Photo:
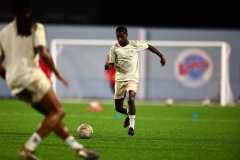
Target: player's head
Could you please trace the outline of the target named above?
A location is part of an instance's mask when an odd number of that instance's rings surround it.
[[[128,32],[126,27],[124,26],[120,26],[118,27],[117,27],[116,31],[116,35],[118,42],[121,46],[126,46],[128,43]]]
[[[30,13],[31,9],[31,0],[12,0],[12,5],[13,13],[16,15],[25,15],[26,13]]]
[[[12,7],[13,13],[16,17],[17,25],[17,30],[19,35],[24,36],[29,36],[31,33],[34,25],[31,13],[31,4],[32,0],[12,0]]]
[[[128,34],[127,28],[124,26],[118,26],[116,30],[116,34],[118,32],[125,32],[123,33]]]

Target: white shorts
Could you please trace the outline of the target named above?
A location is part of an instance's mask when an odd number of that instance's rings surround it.
[[[124,98],[126,92],[130,91],[128,90],[132,90],[136,92],[137,92],[138,88],[138,83],[134,81],[116,81],[115,84],[115,90],[114,99],[119,99]]]
[[[24,90],[19,93],[16,94],[16,95],[19,99],[28,103],[34,104],[40,102],[40,101],[43,97],[49,90],[51,86],[51,82],[50,81],[47,77],[44,77],[40,79],[36,81],[35,81],[27,86]]]

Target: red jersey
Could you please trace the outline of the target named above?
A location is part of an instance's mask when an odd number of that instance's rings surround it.
[[[39,60],[39,65],[40,67],[47,77],[47,78],[51,79],[51,71],[45,63],[40,57]]]
[[[107,74],[108,78],[110,84],[113,85],[115,84],[115,78],[116,68],[114,67],[110,70],[105,70]]]

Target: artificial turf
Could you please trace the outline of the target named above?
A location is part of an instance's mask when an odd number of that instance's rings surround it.
[[[222,107],[217,105],[205,107],[200,105],[181,105],[175,104],[171,106],[155,103],[141,103],[136,102],[137,112],[135,126],[135,135],[130,137],[127,133],[128,129],[123,127],[123,123],[125,116],[117,113],[114,109],[112,103],[99,103],[103,107],[103,111],[87,111],[89,103],[83,102],[76,103],[62,102],[66,111],[66,115],[63,120],[75,138],[84,145],[100,154],[100,160],[201,160],[240,160],[240,106],[230,107]],[[44,117],[25,103],[12,99],[0,99],[0,160],[24,160],[17,153],[18,149],[23,145]],[[54,133],[50,133],[40,144],[35,151],[37,156],[44,160],[77,160],[75,153],[65,142],[57,137]],[[88,123],[92,126],[94,131],[93,136],[89,139],[79,139],[76,130],[78,126],[83,123]]]

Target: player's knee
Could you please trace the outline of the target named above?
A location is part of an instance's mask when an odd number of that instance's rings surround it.
[[[129,91],[128,101],[134,101],[136,93],[137,92],[130,90],[132,91]]]
[[[128,99],[128,103],[134,103],[135,99],[135,98],[134,94],[130,94]]]
[[[63,118],[64,117],[66,113],[63,107],[59,107],[57,111],[57,113],[59,116],[59,117]]]

